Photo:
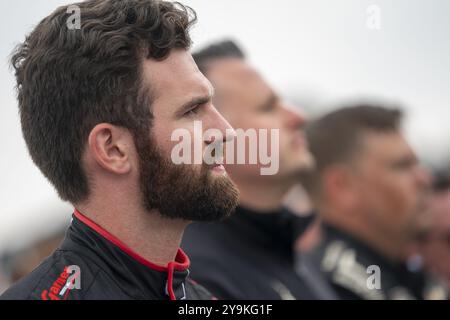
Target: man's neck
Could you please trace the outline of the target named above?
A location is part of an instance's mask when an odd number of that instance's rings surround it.
[[[239,201],[240,205],[247,207],[256,211],[265,212],[272,212],[281,208],[284,198],[290,187],[291,186],[278,183],[259,183],[243,181],[235,181],[238,179],[233,179],[237,186],[240,192]]]
[[[143,210],[138,210],[114,208],[107,208],[90,204],[88,205],[78,205],[77,208],[81,213],[93,221],[120,240],[133,251],[145,259],[155,264],[166,267],[169,262],[174,261],[179,248],[184,230],[188,223],[187,221],[169,219],[161,216],[158,211],[147,212]]]

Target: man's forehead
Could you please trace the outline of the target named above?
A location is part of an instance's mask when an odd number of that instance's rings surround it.
[[[153,99],[159,99],[164,93],[173,97],[182,96],[189,99],[189,94],[196,95],[209,95],[213,94],[211,85],[199,70],[190,53],[185,50],[177,49],[179,50],[173,50],[165,60],[159,61],[152,59],[145,60],[143,64],[144,84],[149,86],[151,90]]]
[[[415,155],[413,151],[403,135],[397,131],[388,131],[386,132],[372,132],[363,134],[362,149],[368,157],[374,160],[394,160],[407,157],[415,158]]]
[[[239,58],[224,58],[213,61],[209,66],[208,71],[208,75],[215,79],[220,80],[220,78],[227,80],[232,79],[236,81],[255,82],[264,82],[264,80],[255,68],[254,68],[243,59]]]
[[[245,60],[238,58],[224,58],[211,63],[208,70],[208,78],[210,79],[217,91],[217,97],[219,98],[226,95],[243,94],[248,93],[248,96],[264,100],[273,95],[273,90],[263,77],[249,64]]]

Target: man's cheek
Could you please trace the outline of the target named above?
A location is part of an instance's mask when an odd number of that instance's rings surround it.
[[[391,213],[394,217],[398,217],[401,221],[409,210],[408,206],[408,202],[409,195],[403,190],[394,184],[388,183],[382,188],[384,196],[384,199],[379,199],[383,202],[389,206],[390,215]]]
[[[172,131],[168,130],[160,125],[155,124],[152,131],[152,134],[156,142],[158,147],[162,152],[167,153],[167,150],[171,149],[171,147],[173,143],[171,140],[172,136],[171,137]]]

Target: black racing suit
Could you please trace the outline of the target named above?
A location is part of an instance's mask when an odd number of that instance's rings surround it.
[[[72,222],[66,233],[65,238],[59,248],[49,257],[45,260],[31,273],[10,287],[0,298],[5,300],[20,299],[62,300],[67,299],[154,299],[158,300],[169,299],[175,300],[182,299],[203,299],[210,300],[214,298],[210,293],[189,278],[189,259],[180,248],[178,252],[176,259],[165,267],[156,265],[143,258],[125,246],[122,242],[80,213],[75,211]]]
[[[312,266],[321,271],[328,282],[334,289],[339,299],[348,300],[364,300],[431,299],[445,299],[445,291],[420,271],[414,272],[410,271],[405,263],[395,262],[389,260],[358,239],[343,231],[323,222],[322,230],[323,239],[320,245],[313,251],[307,255],[303,255],[301,258],[308,261]]]
[[[312,216],[308,218],[304,218],[297,216],[285,209],[273,212],[258,212],[239,206],[231,217],[222,222],[206,223],[194,223],[186,229],[182,244],[183,249],[192,257],[193,263],[191,269],[193,278],[220,299],[246,300],[251,299],[321,299],[329,297],[316,284],[322,279],[309,273],[297,274],[294,264],[294,242],[312,220]]]

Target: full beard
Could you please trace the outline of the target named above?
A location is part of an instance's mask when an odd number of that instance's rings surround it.
[[[219,221],[229,216],[236,208],[238,201],[238,190],[227,175],[214,177],[206,165],[202,164],[200,172],[195,170],[195,166],[186,164],[174,165],[169,158],[164,157],[153,139],[143,139],[141,135],[135,139],[140,162],[140,185],[145,209],[149,211],[157,209],[162,216],[173,219],[180,219],[188,221]]]

